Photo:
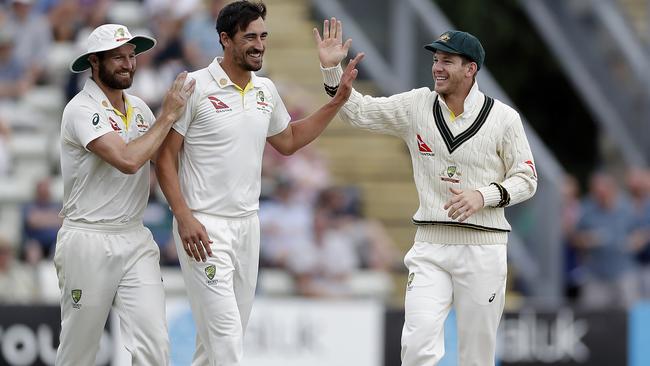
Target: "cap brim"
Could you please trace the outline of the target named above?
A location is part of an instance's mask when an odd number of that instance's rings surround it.
[[[443,43],[435,42],[433,42],[433,43],[425,45],[424,48],[432,52],[438,51],[439,50],[445,52],[456,54],[463,54],[448,46]]]
[[[98,50],[84,54],[75,59],[70,66],[70,70],[74,73],[79,73],[84,71],[90,68],[90,63],[88,60],[88,56],[94,53],[106,51],[117,48],[127,43],[135,45],[135,54],[137,55],[147,51],[154,47],[156,43],[155,39],[145,36],[135,36],[129,40],[121,43],[111,48]]]

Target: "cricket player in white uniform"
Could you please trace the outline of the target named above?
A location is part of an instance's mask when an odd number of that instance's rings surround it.
[[[61,291],[61,307],[62,327],[56,361],[57,366],[94,366],[101,336],[110,310],[114,304],[120,317],[122,334],[127,350],[131,353],[133,365],[160,366],[169,364],[169,345],[165,316],[164,294],[159,265],[159,250],[149,230],[143,226],[142,218],[149,193],[149,163],[171,127],[181,114],[194,88],[193,80],[184,86],[187,74],[181,73],[165,96],[160,117],[156,119],[143,100],[122,91],[130,87],[136,67],[136,55],[152,48],[156,40],[142,36],[131,36],[126,26],[107,24],[95,29],[88,38],[87,52],[77,58],[70,67],[74,73],[92,68],[92,77],[87,80],[83,89],[68,104],[63,113],[61,131],[61,160],[64,183],[63,225],[59,232],[54,259]]]
[[[437,40],[425,47],[434,53],[432,71],[436,89],[422,88],[384,98],[363,96],[354,90],[339,114],[343,120],[357,127],[402,138],[409,148],[420,205],[412,220],[418,226],[414,245],[406,255],[405,263],[409,271],[405,301],[405,322],[402,335],[402,366],[434,366],[444,355],[444,322],[453,305],[457,316],[460,366],[494,366],[497,329],[505,302],[507,232],[511,229],[504,215],[504,207],[521,202],[531,197],[536,190],[537,180],[533,159],[519,115],[512,108],[483,94],[478,88],[475,77],[484,60],[485,53],[478,39],[466,32],[447,31]],[[323,37],[314,29],[327,94],[333,95],[340,82],[341,69],[338,65],[347,53],[349,44],[342,44],[341,23],[334,18],[324,21]]]
[[[188,109],[175,125],[163,144],[156,165],[159,182],[174,214],[174,232],[182,270],[198,333],[193,366],[235,366],[241,364],[243,337],[252,307],[257,277],[260,236],[257,212],[260,192],[262,156],[266,141],[283,154],[289,155],[313,140],[322,132],[348,98],[352,83],[357,74],[355,67],[363,54],[351,61],[342,76],[339,91],[331,101],[307,118],[290,124],[290,117],[272,81],[254,74],[261,68],[268,34],[265,25],[266,6],[262,3],[236,1],[222,8],[217,20],[217,30],[225,57],[216,59],[206,68],[190,74],[197,82],[197,90],[188,102]]]

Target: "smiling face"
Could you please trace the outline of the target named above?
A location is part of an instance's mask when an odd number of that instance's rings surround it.
[[[132,84],[134,75],[136,68],[136,63],[135,46],[131,44],[125,44],[115,49],[103,52],[101,55],[90,55],[89,60],[93,68],[93,74],[94,78],[110,88],[120,90],[129,88]]]
[[[444,97],[457,93],[465,93],[472,87],[477,68],[476,63],[467,60],[460,55],[444,52],[439,50],[434,53],[433,57],[432,74],[435,81],[435,91]]]
[[[224,46],[226,54],[231,56],[237,66],[246,71],[257,71],[261,69],[263,61],[263,57],[266,46],[266,41],[268,34],[264,21],[261,17],[249,23],[245,30],[238,30],[232,38],[228,37],[227,33],[222,32],[221,36],[221,40]]]

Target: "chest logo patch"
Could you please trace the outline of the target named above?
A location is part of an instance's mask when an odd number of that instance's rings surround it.
[[[430,147],[423,141],[422,137],[418,134],[416,136],[417,138],[418,148],[421,155],[430,156],[435,156]]]
[[[446,170],[440,173],[440,179],[443,181],[454,183],[459,183],[461,182],[460,178],[462,175],[458,170],[456,166],[452,165],[446,168]]]
[[[216,112],[219,113],[229,111],[233,110],[228,105],[216,97],[214,96],[209,96],[208,99],[212,104],[214,107]]]
[[[148,130],[149,126],[148,124],[144,119],[142,115],[143,114],[137,114],[135,119],[138,129],[144,131]]]
[[[109,117],[109,121],[112,128],[116,131],[120,131],[122,130],[117,123],[112,117]]]
[[[267,98],[262,90],[259,90],[256,95],[256,102],[257,110],[267,113],[271,113],[272,111],[272,105],[267,102]]]

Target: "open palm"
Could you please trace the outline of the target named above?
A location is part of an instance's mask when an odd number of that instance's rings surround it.
[[[323,29],[323,34],[322,38],[317,28],[314,28],[313,32],[317,44],[320,62],[323,67],[332,67],[338,65],[347,55],[352,42],[349,38],[344,44],[342,41],[342,25],[341,21],[337,21],[333,16],[330,20],[324,20]]]

